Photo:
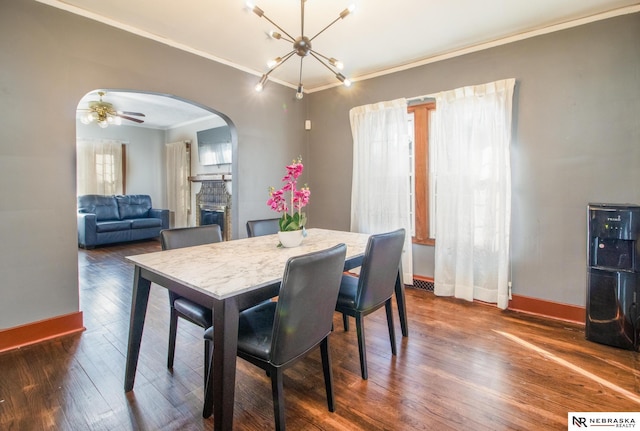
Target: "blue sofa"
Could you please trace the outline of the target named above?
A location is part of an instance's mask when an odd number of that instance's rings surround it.
[[[77,198],[78,212],[77,216],[78,228],[78,245],[83,248],[93,248],[98,245],[133,241],[158,237],[161,230],[169,228],[169,209],[153,209],[150,195],[117,195],[113,196],[95,195],[84,195]]]

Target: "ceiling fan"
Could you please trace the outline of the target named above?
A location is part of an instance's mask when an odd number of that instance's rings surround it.
[[[80,116],[80,121],[84,124],[89,124],[95,121],[102,128],[107,128],[110,124],[121,125],[121,119],[124,119],[138,123],[142,123],[145,121],[131,116],[138,116],[145,117],[145,114],[137,112],[116,111],[112,104],[102,100],[106,93],[103,91],[99,91],[98,93],[100,100],[98,101],[90,101],[88,109],[81,109],[78,111],[84,111]]]

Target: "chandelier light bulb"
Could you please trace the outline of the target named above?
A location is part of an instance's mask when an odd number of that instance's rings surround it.
[[[349,79],[345,78],[345,76],[340,73],[338,73],[337,75],[336,73],[336,78],[342,82],[345,87],[350,87],[352,83]]]
[[[264,15],[264,11],[257,6],[252,3],[253,2],[247,1],[246,4],[247,8],[251,10],[253,12],[260,17],[261,17]]]
[[[122,123],[122,121],[120,117],[118,116],[117,115],[114,119],[114,124],[117,125],[121,125]]]
[[[85,113],[80,116],[80,120],[82,124],[89,124],[91,121],[87,113]]]
[[[344,64],[338,60],[334,58],[330,58],[329,61],[330,64],[340,70],[343,70],[344,68]]]
[[[263,89],[265,84],[268,79],[268,75],[266,74],[264,74],[261,78],[259,82],[255,87],[255,89],[257,92],[261,92]]]
[[[281,57],[277,57],[277,58],[270,60],[267,63],[267,67],[270,68],[271,68],[277,65],[282,62],[282,58]]]
[[[347,9],[343,10],[339,15],[341,19],[343,19],[355,10],[356,7],[355,4],[350,4]]]
[[[298,86],[296,94],[296,99],[300,100],[304,97],[303,90],[303,85],[300,83]]]
[[[281,39],[282,35],[279,33],[273,30],[272,29],[269,33],[269,36],[274,39],[278,40]]]
[[[99,127],[103,128],[107,128],[108,126],[108,122],[104,120],[98,122]]]

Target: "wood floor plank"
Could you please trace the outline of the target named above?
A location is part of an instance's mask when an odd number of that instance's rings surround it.
[[[336,412],[327,411],[319,352],[315,352],[285,372],[286,421],[289,430],[353,431],[414,430],[566,430],[568,411],[640,411],[640,354],[586,341],[582,326],[497,309],[487,305],[437,297],[423,290],[406,288],[410,334],[407,339],[400,336],[398,315],[394,316],[397,330],[398,356],[392,356],[384,311],[374,313],[365,319],[369,380],[361,380],[355,326],[343,332],[341,316],[336,314],[330,342],[334,376]],[[0,354],[0,430],[211,430],[213,419],[202,419],[203,387],[202,329],[183,321],[179,324],[176,355],[173,371],[166,368],[169,309],[166,289],[152,285],[134,392],[125,393],[123,389],[133,270],[125,256],[161,250],[157,240],[78,251],[81,308],[87,331]],[[238,430],[272,430],[274,422],[270,383],[263,371],[238,359],[234,423]]]

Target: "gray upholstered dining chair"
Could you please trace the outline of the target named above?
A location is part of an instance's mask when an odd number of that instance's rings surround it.
[[[276,430],[285,430],[284,398],[283,393],[283,371],[320,346],[328,408],[332,413],[335,409],[331,363],[328,338],[332,331],[332,321],[346,255],[346,245],[340,244],[328,249],[290,258],[285,266],[278,302],[265,302],[241,312],[239,318],[237,355],[242,358],[266,371],[271,380]],[[212,398],[211,376],[207,386],[205,401],[205,418],[209,415]],[[206,330],[205,338],[211,339],[213,330]]]
[[[212,310],[193,302],[170,291],[169,290],[170,308],[170,322],[167,367],[172,369],[174,361],[178,318],[182,318],[203,328],[206,329],[212,326]],[[166,250],[220,242],[222,238],[220,226],[215,224],[201,226],[181,228],[165,229],[160,232],[161,245],[163,250]],[[208,363],[210,354],[209,349],[209,344],[205,342],[204,351],[204,358],[205,370]],[[204,380],[206,384],[207,377],[205,374]]]
[[[269,219],[253,220],[247,221],[246,225],[247,233],[248,237],[253,237],[274,234],[279,231],[279,218],[272,218],[274,219]]]
[[[391,298],[394,294],[396,279],[398,275],[405,236],[405,229],[399,229],[394,231],[370,236],[367,245],[359,276],[355,277],[346,273],[342,277],[341,284],[335,311],[342,313],[344,330],[348,332],[349,326],[348,316],[355,316],[362,379],[366,380],[368,376],[366,353],[364,325],[364,317],[385,305],[388,328],[393,356],[396,356],[396,347]]]

